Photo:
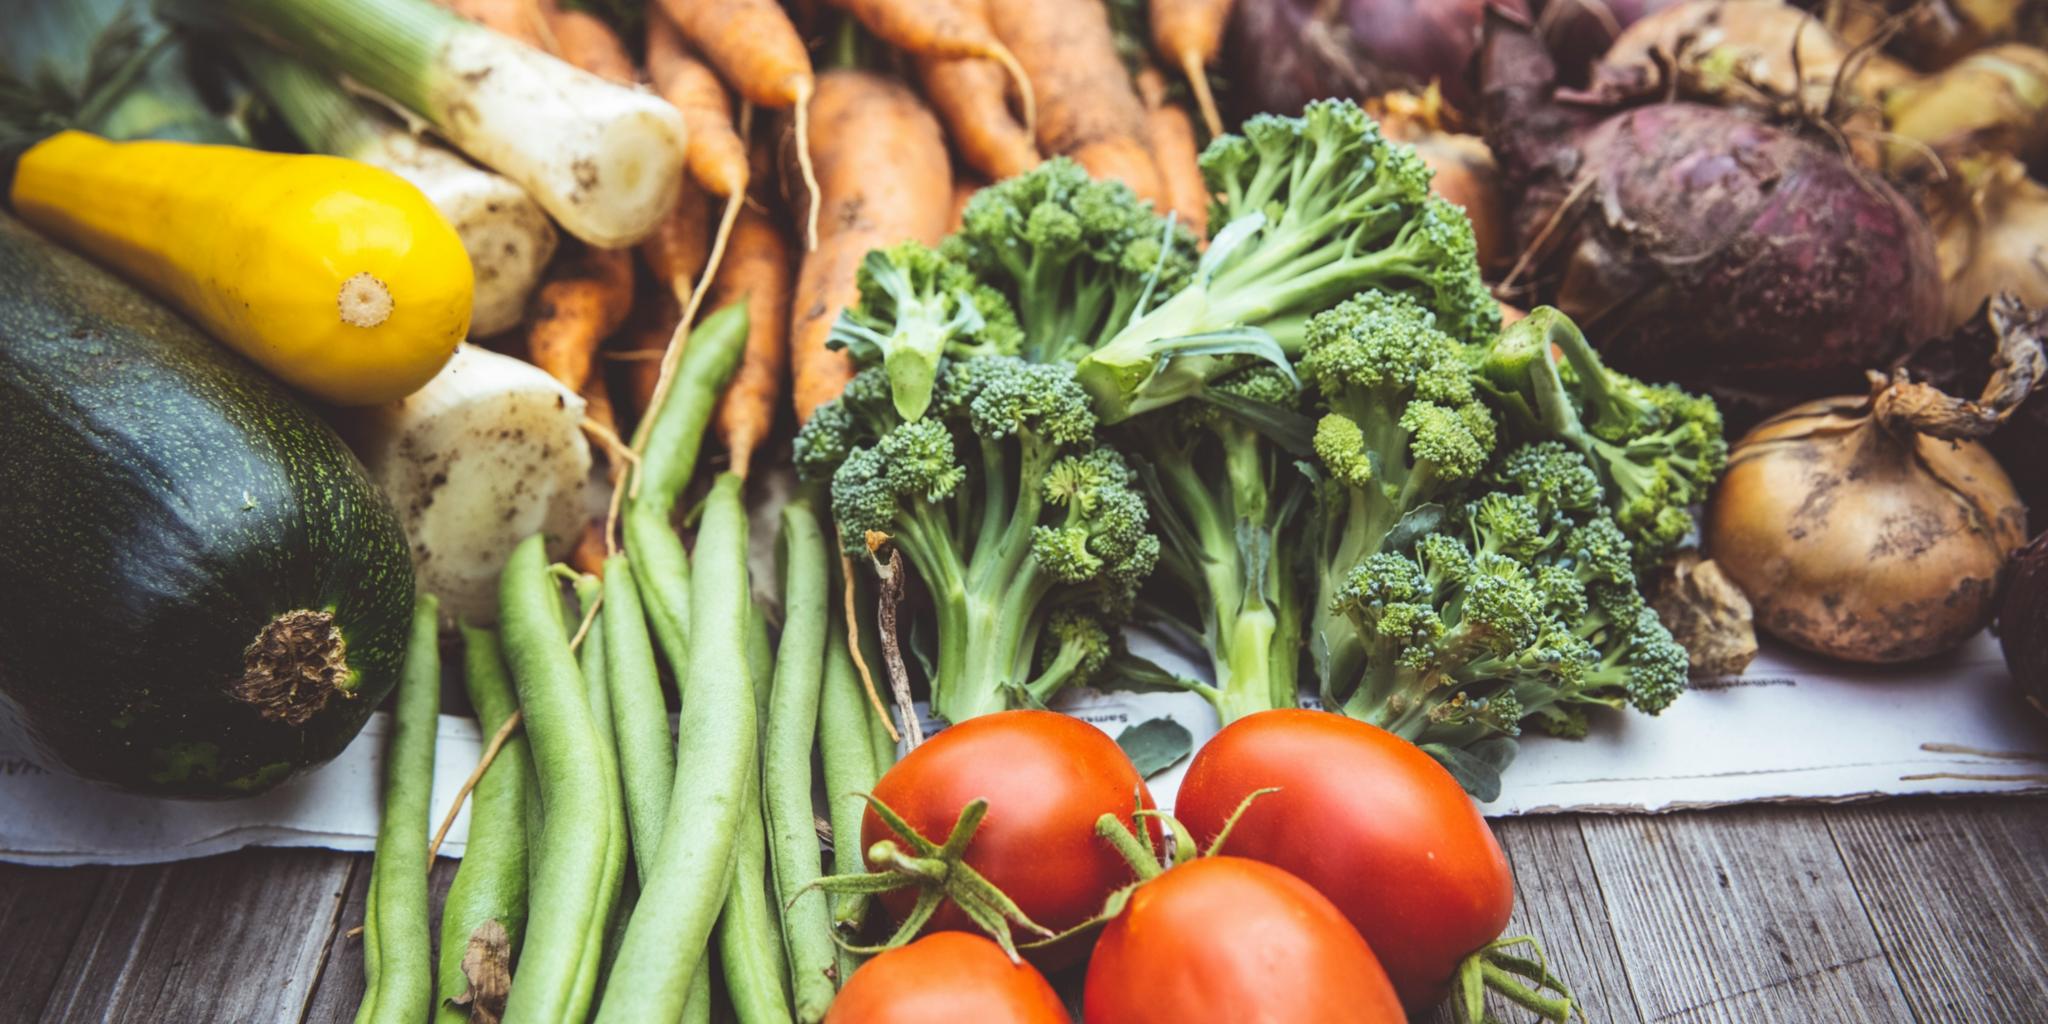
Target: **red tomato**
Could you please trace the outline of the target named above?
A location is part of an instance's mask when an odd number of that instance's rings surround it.
[[[1105,926],[1088,967],[1084,996],[1083,1024],[1406,1024],[1406,1013],[1373,952],[1333,904],[1305,883],[1274,867],[1238,857],[1221,856],[1193,860],[1175,867],[1137,889],[1123,912]]]
[[[1153,803],[1140,775],[1117,744],[1093,725],[1047,711],[1019,710],[986,715],[946,729],[902,759],[879,780],[873,794],[929,840],[942,844],[965,805],[980,797],[989,801],[989,811],[966,851],[965,862],[1012,898],[1028,918],[1058,933],[1098,914],[1109,893],[1135,879],[1129,865],[1094,832],[1097,819],[1111,812],[1130,825],[1135,793],[1149,809]],[[1086,942],[1064,942],[1032,953],[1033,961],[1049,971],[1072,963],[1086,954]],[[970,919],[949,901],[933,917],[926,931],[976,930]],[[894,922],[900,922],[916,900],[917,890],[906,887],[879,897]],[[894,835],[870,807],[862,822],[863,848]]]
[[[1198,752],[1185,776],[1175,811],[1201,844],[1210,842],[1249,793],[1272,786],[1279,790],[1257,798],[1231,833],[1222,852],[1275,865],[1311,884],[1341,910],[1372,947],[1406,1005],[1413,1011],[1442,1001],[1460,961],[1498,937],[1509,921],[1514,889],[1506,858],[1477,808],[1448,772],[1424,752],[1394,734],[1346,716],[1321,711],[1277,710],[1250,715],[1225,728]]]
[[[857,970],[828,1009],[824,1024],[1012,1024],[1070,1024],[1065,1008],[1045,978],[1028,964],[1012,964],[995,941],[963,932],[940,932],[878,955]]]

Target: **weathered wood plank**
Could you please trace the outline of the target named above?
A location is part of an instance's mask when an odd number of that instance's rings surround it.
[[[96,896],[109,877],[108,868],[55,869],[0,865],[0,938],[0,1008],[0,1020],[34,1021],[47,1005],[72,946],[79,938]]]
[[[1645,1021],[1750,1024],[1756,1021],[1882,1024],[1915,1020],[1854,889],[1821,813],[1810,809],[1746,809],[1667,817],[1587,817],[1580,824],[1622,958]]]
[[[70,950],[41,1018],[45,1022],[99,1021],[109,1001],[116,997],[130,963],[134,960],[138,943],[156,915],[172,865],[110,869],[85,916],[77,940]]]
[[[97,943],[79,960],[76,985],[64,1018],[115,1021],[271,1021],[296,1017],[311,988],[325,931],[331,926],[336,894],[348,874],[346,857],[289,851],[249,850],[222,857],[171,865],[164,870],[133,930],[115,928],[125,943]]]
[[[1600,899],[1598,882],[1576,817],[1561,816],[1508,819],[1491,823],[1510,860],[1516,881],[1516,905],[1506,935],[1531,935],[1541,941],[1551,969],[1570,984],[1588,1020],[1610,1024],[1623,1024],[1641,1019],[1606,911]],[[1493,1015],[1504,1021],[1526,1020],[1531,1015],[1496,996],[1488,1002]],[[1432,1024],[1451,1024],[1454,1016],[1446,1006],[1425,1019]]]
[[[1937,803],[1885,804],[1840,809],[1827,815],[1829,826],[1909,1001],[1923,1021],[2048,1021],[2048,954],[2040,942],[2048,933],[2048,800],[1975,800]]]
[[[372,859],[366,854],[347,855],[353,863],[354,874],[341,901],[334,927],[329,937],[318,981],[307,1001],[300,1019],[307,1024],[351,1021],[364,993],[363,958],[360,935],[352,936],[346,933],[362,926]],[[436,861],[429,875],[429,897],[437,943],[439,911],[460,861],[442,858]]]

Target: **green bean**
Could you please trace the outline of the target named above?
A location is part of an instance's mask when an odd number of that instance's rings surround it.
[[[605,852],[605,885],[600,897],[603,916],[591,932],[584,970],[579,979],[579,1004],[587,1006],[600,984],[625,922],[617,900],[624,881],[628,834],[607,682],[608,667],[603,622],[596,614],[603,585],[596,576],[576,576],[574,585],[582,613],[590,623],[580,646],[581,677],[598,741],[595,757],[606,779],[604,792],[610,840]]]
[[[831,615],[824,656],[824,676],[821,689],[818,731],[828,816],[833,832],[832,854],[833,874],[858,874],[867,871],[860,834],[864,805],[859,795],[871,792],[880,776],[870,724],[874,717],[847,647],[847,636],[842,616],[835,611]],[[842,896],[834,902],[831,916],[835,926],[856,929],[866,910],[868,897]],[[857,964],[858,957],[842,949],[838,953],[839,979],[843,984]]]
[[[746,551],[747,526],[739,476],[722,474],[711,489],[698,530],[692,586],[690,643],[678,736],[678,773],[655,862],[646,877],[597,1013],[600,1024],[673,1020],[682,1013],[692,973],[702,961],[732,874],[734,850],[755,774],[758,744],[755,706],[746,672],[746,620],[750,614]]]
[[[694,472],[707,422],[741,355],[749,328],[745,302],[735,302],[704,318],[691,333],[676,369],[671,390],[654,419],[642,423],[635,436],[635,448],[642,453],[621,518],[625,542],[638,567],[635,576],[658,645],[680,687],[686,671],[691,585],[689,561],[670,521],[674,506]]]
[[[796,1018],[809,1024],[821,1021],[834,995],[837,957],[826,894],[808,888],[820,874],[820,854],[812,798],[812,748],[817,728],[830,606],[829,550],[810,501],[799,498],[782,510],[780,544],[784,568],[783,627],[776,654],[763,761],[763,793],[766,806],[777,904],[781,908],[784,947],[789,965]]]
[[[527,853],[525,818],[531,762],[524,734],[515,730],[470,792],[469,825],[463,858],[443,904],[437,988],[443,996],[436,1009],[436,1024],[466,1024],[473,1018],[466,1005],[450,1003],[470,992],[471,980],[462,965],[473,937],[487,922],[496,921],[505,934],[499,967],[506,981],[523,932],[527,908]],[[463,626],[465,654],[465,687],[487,742],[517,709],[494,631]]]
[[[383,804],[366,907],[363,937],[366,989],[355,1019],[360,1024],[424,1021],[432,1012],[434,971],[428,904],[428,837],[439,701],[438,603],[432,595],[421,594],[415,604],[384,764]]]
[[[624,797],[635,868],[643,877],[650,873],[675,775],[673,737],[632,565],[627,555],[617,554],[607,560],[604,579],[605,604],[599,616],[603,624],[612,725],[615,733],[624,787]]]
[[[578,666],[568,644],[559,591],[547,565],[541,536],[536,535],[519,544],[501,574],[501,620],[504,648],[523,710],[525,726],[540,782],[538,796],[544,807],[541,830],[529,853],[534,867],[528,925],[504,1019],[507,1023],[580,1021],[587,1013],[595,969],[589,937],[604,924],[612,817],[605,795],[608,781],[594,752],[600,745]]]
[[[787,1024],[792,1019],[787,989],[787,966],[775,905],[768,886],[768,847],[758,764],[749,781],[746,809],[734,853],[734,876],[716,929],[725,984],[739,1024]],[[754,608],[746,619],[747,660],[758,723],[764,726],[773,674],[773,652],[764,614]]]

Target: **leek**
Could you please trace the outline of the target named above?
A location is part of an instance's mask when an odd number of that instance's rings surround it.
[[[417,116],[470,157],[521,185],[567,232],[592,245],[614,249],[639,242],[657,229],[675,202],[682,182],[685,132],[679,112],[653,94],[605,80],[443,10],[427,0],[167,0],[168,13],[208,27],[241,29],[271,42]]]
[[[485,338],[516,326],[557,244],[556,232],[547,215],[526,191],[505,177],[476,167],[442,146],[415,136],[346,92],[320,71],[251,40],[240,40],[236,54],[271,106],[309,149],[382,167],[416,185],[457,231],[474,267],[476,282],[471,335]]]

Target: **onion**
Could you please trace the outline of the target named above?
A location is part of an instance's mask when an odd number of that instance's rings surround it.
[[[2029,703],[2044,714],[2048,714],[2048,532],[2038,537],[2014,558],[2006,598],[1999,616],[1999,639],[2011,675]]]
[[[1886,49],[1922,71],[1937,71],[1947,67],[1970,52],[1990,44],[2011,39],[2039,39],[2048,32],[2048,14],[2041,10],[2038,0],[1830,0],[1824,5],[1833,28],[1855,43],[1883,34]]]
[[[1528,25],[1494,16],[1482,57],[1487,140],[1499,160],[1525,265],[1508,283],[1529,286],[1523,299],[1551,302],[1580,324],[1617,369],[1714,394],[1731,420],[1742,422],[1802,399],[1853,389],[1866,367],[1887,365],[1910,345],[1939,333],[1942,326],[1942,288],[1931,235],[1918,214],[1892,188],[1862,171],[1833,144],[1766,123],[1749,112],[1688,102],[1656,103],[1631,109],[1556,100],[1553,63]]]
[[[2011,291],[2030,306],[2048,306],[2048,188],[2029,178],[2018,162],[2007,156],[1975,168],[1956,180],[1956,186],[1933,203],[1932,222],[1937,235],[1937,253],[1947,289],[1947,315],[1952,327],[1968,323],[1995,292]]]
[[[2025,541],[2025,509],[2004,471],[1980,441],[2006,419],[2048,371],[2042,344],[2047,321],[2005,295],[1992,308],[2000,339],[1997,366],[1979,402],[1958,400],[1900,373],[1872,374],[1872,393],[1810,402],[1762,423],[1734,446],[1727,470],[1708,505],[1703,534],[1706,551],[1750,598],[1759,625],[1778,638],[1826,655],[1857,662],[1890,663],[1927,657],[1954,648],[1983,628],[1995,612],[2000,576],[2010,554]]]
[[[1806,110],[1825,111],[1847,64],[1850,72],[1842,85],[1843,95],[1873,105],[1885,89],[1912,81],[1912,72],[1889,57],[1872,52],[1859,53],[1814,16],[1778,0],[1686,0],[1638,21],[1620,35],[1591,73],[1594,91],[1639,96],[1668,89],[1674,71],[1685,95],[1722,102],[1772,102],[1796,98]]]
[[[1235,4],[1227,61],[1244,112],[1297,113],[1309,99],[1344,96],[1361,102],[1393,89],[1421,89],[1436,82],[1454,111],[1471,113],[1473,97],[1465,74],[1480,40],[1482,15],[1490,3],[1526,16],[1525,0],[1250,0]]]
[[[2048,164],[2048,51],[2015,42],[1979,50],[1944,71],[1890,91],[1884,105],[1890,132],[1900,140],[1887,147],[1887,164],[1896,177],[1929,167],[1928,150],[1950,164],[1985,154],[2013,154],[2037,169]]]

